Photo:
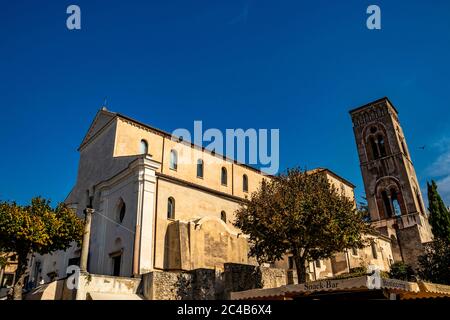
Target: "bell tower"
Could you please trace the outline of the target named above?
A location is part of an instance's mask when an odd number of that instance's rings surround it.
[[[416,267],[417,257],[423,253],[423,243],[431,241],[432,236],[416,174],[398,116],[398,111],[390,101],[385,97],[350,111],[364,185],[373,227],[383,234],[390,237],[392,242],[393,260],[406,262]]]

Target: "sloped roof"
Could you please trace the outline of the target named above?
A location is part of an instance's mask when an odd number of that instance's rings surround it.
[[[81,148],[90,141],[93,136],[94,136],[113,119],[114,119],[117,114],[113,112],[108,111],[106,108],[101,108],[97,113],[80,145],[79,149]]]

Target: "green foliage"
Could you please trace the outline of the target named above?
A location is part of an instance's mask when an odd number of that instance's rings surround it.
[[[10,203],[4,202],[0,203],[0,249],[4,252],[13,252],[20,251],[33,252],[41,254],[45,254],[60,250],[67,249],[73,241],[81,242],[83,230],[83,223],[73,211],[63,204],[58,205],[55,209],[51,208],[50,201],[38,197],[33,199],[30,206],[20,206],[15,203]]]
[[[391,267],[389,273],[389,277],[393,279],[397,279],[407,281],[415,281],[415,274],[413,268],[409,265],[403,262],[396,262],[391,265]]]
[[[350,273],[355,273],[366,274],[367,272],[367,268],[364,266],[360,266],[362,267],[355,267],[350,269]]]
[[[0,256],[0,269],[1,269],[5,268],[8,264],[8,258],[5,256]]]
[[[446,240],[441,239],[437,238],[431,243],[426,246],[426,250],[425,254],[419,257],[419,263],[420,267],[418,273],[421,278],[426,281],[437,283],[450,285],[450,243]]]
[[[329,183],[325,175],[318,173],[313,174],[297,169],[292,169],[270,181],[264,180],[257,191],[253,193],[249,201],[243,204],[236,213],[235,225],[248,235],[251,243],[250,255],[256,257],[259,262],[268,262],[281,259],[285,253],[292,253],[297,269],[299,282],[305,282],[306,269],[305,262],[328,258],[345,249],[354,247],[362,248],[365,244],[361,235],[370,230],[369,224],[363,220],[364,213],[357,210],[353,201],[343,195]]]
[[[437,186],[434,180],[431,184],[427,183],[429,206],[430,215],[429,217],[429,221],[432,228],[433,235],[437,238],[450,242],[450,214],[437,190]]]
[[[346,273],[335,276],[327,279],[339,280],[352,278],[364,276],[368,275],[367,271],[364,271],[360,269],[361,270],[353,271],[349,272],[351,273]],[[380,274],[381,278],[390,278],[388,273],[384,271],[380,271]],[[353,267],[352,269],[350,270],[353,270]],[[354,269],[358,269],[356,268],[354,268]]]
[[[28,257],[30,253],[47,254],[59,250],[65,250],[74,242],[80,243],[83,233],[83,221],[69,208],[64,204],[60,204],[55,208],[50,207],[50,201],[39,197],[32,199],[30,206],[21,206],[14,203],[4,202],[0,202],[0,252],[13,252],[17,254],[18,260],[18,264],[16,276],[18,286],[14,288],[15,291],[20,290],[20,293],[15,292],[15,296],[21,299],[21,288],[28,261]]]

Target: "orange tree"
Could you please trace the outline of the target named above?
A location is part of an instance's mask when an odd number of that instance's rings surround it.
[[[298,283],[306,283],[306,263],[313,260],[329,258],[338,252],[348,248],[360,248],[366,245],[362,235],[371,230],[363,211],[357,210],[354,201],[344,195],[331,185],[323,174],[317,173],[313,174],[299,169],[290,169],[286,173],[269,180],[263,180],[258,190],[252,194],[249,200],[244,202],[236,213],[235,226],[241,229],[248,237],[251,245],[249,255],[256,257],[259,262],[271,262],[282,259],[286,253],[292,254],[297,269]]]
[[[50,201],[39,197],[32,199],[30,206],[21,206],[13,202],[0,202],[0,252],[13,252],[17,255],[18,263],[15,277],[16,281],[13,288],[13,299],[18,300],[22,298],[22,292],[28,264],[28,260],[32,253],[47,254],[59,250],[64,250],[69,247],[73,241],[80,243],[83,233],[83,221],[69,208],[64,204],[60,204],[54,208],[51,207]]]

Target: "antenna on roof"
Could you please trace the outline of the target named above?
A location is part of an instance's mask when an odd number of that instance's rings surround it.
[[[103,104],[101,109],[104,111],[107,111],[107,97],[105,97],[104,100]]]

